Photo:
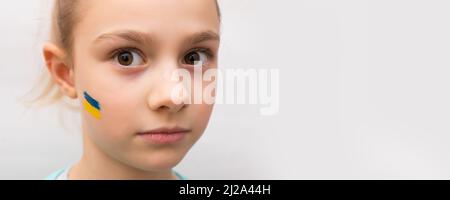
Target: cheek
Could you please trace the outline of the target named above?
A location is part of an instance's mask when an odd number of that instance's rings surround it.
[[[197,131],[195,132],[203,133],[203,132],[206,128],[210,118],[212,112],[213,106],[214,105],[202,104],[192,104],[194,105],[190,105],[191,113],[193,113],[195,115],[190,118],[194,120],[193,123],[193,125]]]
[[[204,133],[204,132],[207,127],[212,112],[213,106],[214,105],[202,104],[193,104],[188,106],[190,107],[188,108],[190,115],[187,119],[189,119],[192,126],[193,133],[191,142],[194,143],[200,139]]]
[[[142,104],[138,101],[143,98],[138,95],[141,94],[136,87],[131,85],[131,83],[121,79],[109,69],[110,70],[99,70],[102,68],[106,69],[110,66],[104,66],[98,65],[83,76],[83,81],[80,85],[82,91],[78,91],[82,94],[86,91],[94,98],[97,100],[101,108],[100,112],[101,118],[97,119],[85,110],[84,115],[85,118],[95,134],[110,138],[116,140],[120,138],[127,137],[135,132],[135,124],[139,117],[135,111],[141,110],[137,107]]]
[[[135,111],[139,110],[137,100],[138,98],[128,92],[123,91],[120,94],[116,93],[107,93],[102,95],[103,103],[103,111],[102,126],[110,133],[118,134],[126,132],[132,132],[136,130],[132,129],[135,127],[133,123],[135,122],[138,117]]]
[[[127,141],[126,138],[129,137],[136,131],[134,122],[136,121],[136,115],[132,112],[137,109],[135,104],[133,104],[132,99],[128,99],[123,97],[111,96],[111,94],[104,94],[99,91],[97,97],[101,106],[101,118],[97,119],[88,112],[84,112],[86,121],[87,121],[91,128],[90,133],[102,138],[102,140],[108,141],[108,143],[120,143],[120,141]]]
[[[96,93],[102,108],[101,115],[101,119],[99,120],[89,116],[84,116],[89,118],[86,120],[89,125],[90,129],[88,132],[97,145],[101,146],[106,151],[116,155],[121,155],[125,152],[130,152],[133,145],[132,143],[134,135],[138,131],[140,118],[139,115],[139,110],[138,105],[141,105],[136,101],[141,98],[135,96],[133,90],[119,90],[115,91],[103,90]]]
[[[188,105],[191,107],[192,111],[190,112],[194,114],[195,115],[191,118],[194,119],[194,126],[203,132],[207,125],[209,121],[214,105],[214,104],[207,103],[203,102],[202,104],[194,104]],[[215,92],[216,84],[214,81],[202,81],[202,87],[203,85],[202,92],[203,98],[205,98],[204,94],[207,93],[208,95],[215,96]]]

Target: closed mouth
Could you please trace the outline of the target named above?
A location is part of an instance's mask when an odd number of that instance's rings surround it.
[[[145,141],[150,143],[159,145],[166,144],[174,144],[178,142],[182,141],[186,134],[190,132],[191,130],[183,128],[176,127],[174,128],[160,128],[142,132],[138,133],[137,135]]]
[[[137,133],[139,134],[137,135],[157,134],[169,134],[186,133],[191,131],[191,130],[183,128],[178,127],[170,128],[162,127],[164,128],[159,128],[147,131]]]

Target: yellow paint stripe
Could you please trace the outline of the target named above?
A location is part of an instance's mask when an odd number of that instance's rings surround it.
[[[88,112],[94,117],[97,119],[100,119],[101,115],[100,111],[98,110],[87,102],[86,100],[83,100],[83,105],[87,112]]]

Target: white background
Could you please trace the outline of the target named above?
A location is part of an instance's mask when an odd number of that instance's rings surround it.
[[[274,116],[260,116],[258,105],[220,105],[216,107],[210,125],[205,134],[176,169],[191,179],[450,179],[450,96],[448,90],[450,83],[450,1],[440,0],[246,0],[222,0],[223,24],[223,40],[221,52],[221,67],[280,68],[280,112]],[[40,46],[48,31],[45,25],[48,19],[47,0],[24,0],[10,1],[2,0],[0,15],[0,145],[0,179],[42,179],[51,172],[78,160],[81,153],[79,116],[56,106],[40,109],[26,109],[18,100],[33,86],[43,66]]]

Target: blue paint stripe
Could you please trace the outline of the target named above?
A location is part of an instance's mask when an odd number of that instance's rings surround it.
[[[100,110],[100,104],[86,92],[84,92],[84,96],[88,103],[97,109]]]

